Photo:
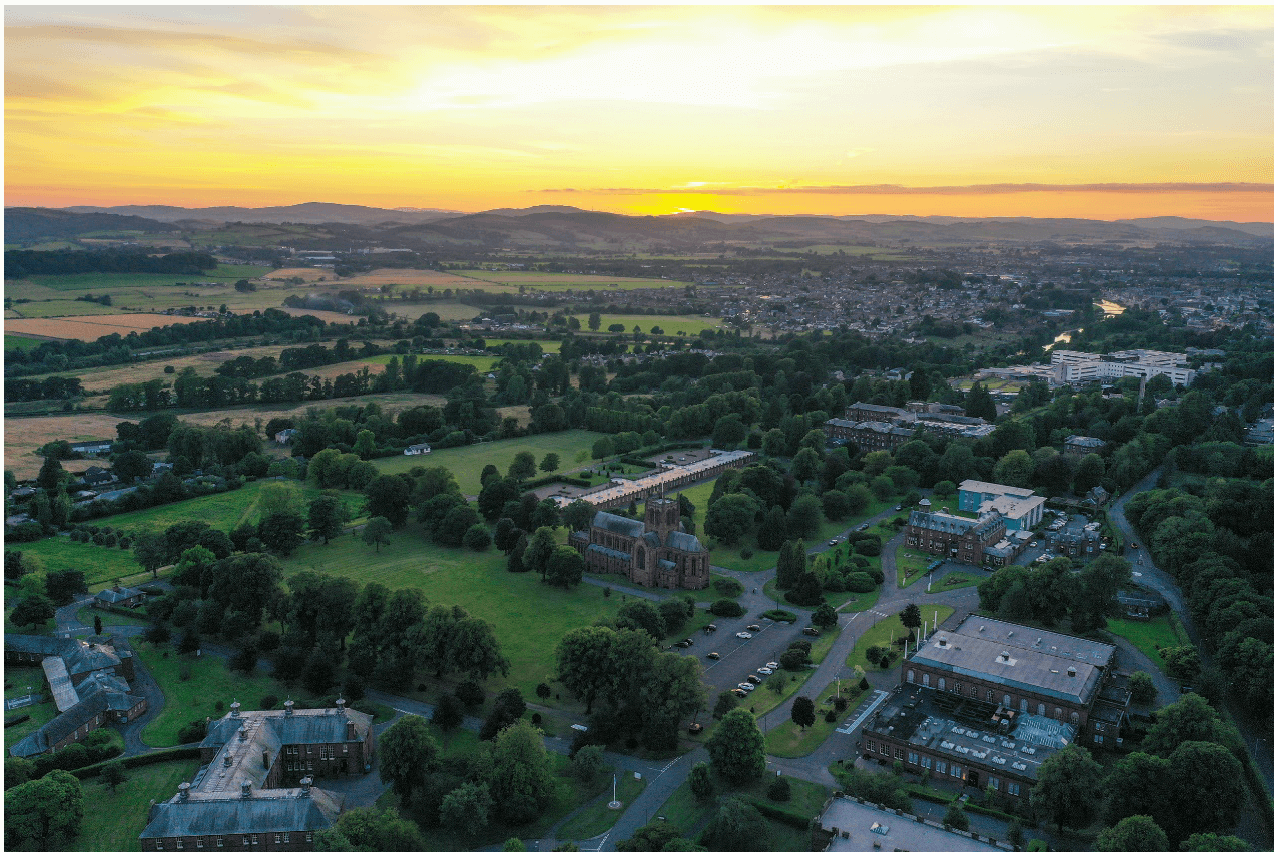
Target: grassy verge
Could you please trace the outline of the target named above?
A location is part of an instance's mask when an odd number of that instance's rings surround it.
[[[1189,645],[1189,640],[1175,613],[1169,613],[1146,620],[1122,619],[1108,619],[1106,630],[1127,640],[1166,673],[1167,665],[1159,652],[1161,648]]]
[[[898,587],[904,588],[924,578],[927,566],[939,558],[934,555],[910,549],[898,548],[895,561],[897,569]]]
[[[93,626],[95,617],[100,617],[104,627],[125,626],[144,626],[149,624],[141,607],[134,616],[118,612],[101,610],[86,606],[78,611],[76,615],[78,621],[83,625]]]
[[[49,572],[71,569],[84,571],[88,584],[108,583],[115,578],[135,574],[139,569],[131,550],[104,547],[88,543],[75,543],[66,536],[56,536],[35,542],[7,545],[7,549],[17,550],[23,553],[25,562],[33,557],[36,566],[33,570]],[[109,524],[111,520],[103,520]]]
[[[867,649],[873,646],[890,647],[893,659],[889,668],[895,667],[901,660],[901,654],[890,644],[891,638],[896,640],[908,634],[908,629],[901,624],[901,615],[893,615],[880,620],[863,634],[847,657],[845,667],[851,671],[858,667],[868,670],[879,669],[878,665],[867,662]],[[920,607],[923,619],[929,624],[933,624],[935,613],[939,624],[955,610],[952,606],[927,604]]]
[[[623,773],[618,783],[618,799],[625,807],[613,810],[608,807],[611,795],[605,794],[575,813],[557,829],[556,836],[581,840],[594,837],[607,831],[615,824],[619,817],[646,787],[648,782],[645,778],[638,780],[633,777],[632,773]]]
[[[840,632],[840,626],[832,630],[826,631],[811,644],[811,666],[803,671],[791,672],[780,670],[787,680],[781,691],[776,692],[764,683],[739,702],[739,706],[754,712],[758,718],[772,710],[797,691],[825,659]],[[771,678],[779,676],[776,672]]]
[[[963,572],[954,572],[944,576],[939,584],[926,590],[926,594],[937,594],[942,592],[955,590],[978,585],[985,577]]]
[[[840,612],[858,612],[873,608],[882,591],[881,585],[871,591],[866,593],[843,592],[829,593],[824,594],[825,601]],[[763,588],[765,594],[774,600],[784,601],[784,592],[778,589],[776,577],[766,582]],[[806,611],[814,608],[801,607],[791,604],[785,604]]]
[[[836,721],[830,722],[826,721],[825,715],[837,693],[837,684],[833,682],[827,686],[815,701],[817,714],[815,724],[803,730],[790,721],[783,722],[770,730],[765,736],[766,752],[772,756],[791,758],[803,757],[816,751],[842,722],[864,699],[872,691],[860,692],[852,678],[840,683],[841,695],[847,698],[849,702],[845,712],[837,715]]]
[[[219,718],[232,701],[239,701],[245,709],[259,709],[262,696],[270,694],[280,697],[305,692],[299,687],[287,688],[269,676],[259,671],[250,676],[230,671],[223,660],[211,655],[179,655],[169,645],[157,646],[138,641],[134,646],[137,656],[148,669],[163,692],[165,700],[163,710],[142,732],[142,739],[148,746],[161,747],[177,745],[177,733],[184,726],[195,720],[207,717]],[[223,709],[216,709],[219,702]]]
[[[708,588],[700,590],[675,590],[653,589],[630,581],[621,575],[615,574],[598,574],[590,572],[586,575],[619,587],[653,593],[664,598],[674,597],[679,598],[689,597],[698,602],[712,602],[728,596],[722,594],[714,588],[711,581],[724,575],[717,572],[710,572],[710,583]],[[738,598],[739,594],[730,597]]]
[[[176,792],[177,785],[192,778],[199,765],[196,759],[155,764],[127,771],[127,780],[113,791],[106,784],[91,780],[84,782],[84,816],[78,836],[69,847],[70,852],[134,852],[138,844],[137,837],[146,825],[147,810],[151,801],[165,801]]]

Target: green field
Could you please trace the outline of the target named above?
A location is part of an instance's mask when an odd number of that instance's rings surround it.
[[[1106,631],[1127,640],[1166,673],[1168,665],[1158,652],[1161,648],[1191,645],[1190,641],[1175,615],[1171,613],[1144,620],[1110,618],[1107,621]]]
[[[273,482],[259,481],[236,490],[104,518],[94,522],[133,532],[162,532],[174,523],[185,520],[201,520],[213,527],[228,532],[244,522],[253,523],[259,520],[258,502],[262,488]],[[361,493],[347,492],[336,492],[347,504],[356,518],[364,501]],[[290,481],[300,492],[302,500],[307,502],[320,494],[321,490],[311,485]]]
[[[955,590],[978,585],[986,577],[963,572],[953,572],[942,577],[939,582],[926,590],[926,594],[938,594],[942,592]]]
[[[137,273],[86,273],[36,276],[22,280],[28,283],[40,285],[57,290],[82,290],[97,291],[116,288],[172,285],[176,282],[203,281],[233,282],[242,278],[255,278],[269,271],[267,267],[247,265],[230,265],[222,264],[200,275]]]
[[[547,452],[556,452],[561,458],[561,473],[586,465],[589,460],[592,446],[603,434],[583,430],[571,430],[563,432],[544,434],[489,443],[437,450],[427,456],[398,456],[374,460],[378,467],[386,473],[404,472],[418,466],[427,467],[444,466],[450,469],[464,494],[476,497],[481,489],[480,475],[484,465],[493,464],[505,474],[516,453],[524,451],[530,452],[536,457],[537,465]]]
[[[498,356],[458,355],[449,355],[420,354],[415,356],[418,363],[429,361],[444,361],[454,363],[473,365],[481,374],[491,371],[495,364],[502,359]],[[393,354],[371,356],[360,361],[364,363],[388,364],[391,358],[397,358],[401,364],[404,356]]]
[[[507,572],[505,558],[495,549],[480,553],[431,545],[413,523],[393,535],[393,543],[378,553],[351,535],[326,544],[304,544],[283,564],[286,575],[308,570],[350,577],[360,584],[378,582],[389,588],[419,588],[431,604],[460,605],[468,612],[491,623],[512,668],[508,678],[495,678],[486,685],[493,691],[512,685],[531,697],[538,683],[550,681],[555,671],[553,652],[562,635],[575,628],[590,625],[598,618],[613,617],[622,602],[620,593],[605,597],[600,587],[583,583],[568,591],[542,583],[537,574]]]
[[[26,337],[5,334],[4,337],[4,349],[8,350],[15,349],[19,349],[23,350],[36,348],[46,341],[38,340]]]
[[[48,571],[74,569],[83,571],[89,585],[102,583],[137,573],[140,569],[133,557],[132,550],[104,547],[88,543],[75,543],[63,535],[34,542],[8,545],[6,549],[17,550],[35,557],[41,570]],[[104,519],[98,523],[113,525],[113,519]]]
[[[137,837],[146,826],[148,807],[151,801],[164,802],[176,793],[178,784],[191,780],[199,766],[198,760],[183,760],[162,763],[126,770],[127,780],[113,791],[99,780],[93,779],[84,782],[84,816],[78,836],[68,848],[70,852],[134,852],[138,846]]]
[[[447,270],[454,275],[471,279],[471,283],[457,285],[492,289],[491,284],[500,289],[525,287],[529,289],[551,291],[582,290],[631,289],[675,287],[688,286],[690,282],[661,279],[526,271],[498,271],[478,269]]]
[[[25,318],[40,318],[91,315],[105,315],[123,313],[119,308],[112,306],[105,306],[95,302],[66,299],[36,301],[14,304],[11,310]]]
[[[719,328],[722,324],[720,319],[689,315],[602,314],[599,332],[606,332],[610,325],[617,323],[624,325],[626,334],[631,334],[636,326],[649,335],[653,327],[659,326],[665,336],[676,336],[681,332],[690,337],[697,336],[701,330]],[[584,330],[588,330],[588,313],[576,314]]]
[[[24,715],[31,716],[27,721],[11,726],[6,726],[4,733],[4,743],[6,750],[37,730],[57,715],[56,705],[49,696],[46,701],[5,712],[6,721]],[[24,666],[10,665],[5,667],[4,678],[5,687],[4,694],[7,699],[27,696],[29,686],[32,694],[38,695],[47,691],[43,669],[38,666]]]
[[[142,733],[143,742],[154,747],[177,746],[177,732],[192,721],[206,717],[220,718],[232,702],[239,701],[245,709],[259,709],[262,696],[272,694],[282,699],[290,694],[297,696],[309,694],[297,684],[287,688],[258,669],[252,676],[230,671],[223,659],[210,655],[178,655],[174,646],[167,644],[156,646],[144,641],[136,641],[133,649],[164,692],[164,706],[160,714],[147,725]],[[185,680],[181,679],[184,671],[190,674]],[[224,706],[220,711],[216,706],[218,701]]]

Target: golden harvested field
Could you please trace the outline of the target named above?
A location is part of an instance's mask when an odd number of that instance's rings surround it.
[[[415,302],[411,303],[391,301],[379,303],[389,312],[413,321],[428,312],[435,312],[443,321],[468,321],[481,314],[481,308],[453,301],[425,302]]]
[[[268,356],[278,357],[284,349],[297,348],[297,344],[290,344],[237,349],[230,349],[117,366],[94,368],[79,372],[83,387],[90,394],[107,393],[112,386],[127,382],[141,382],[163,377],[169,383],[185,368],[194,367],[200,376],[211,375],[217,366],[225,362],[245,355],[257,358]],[[168,374],[164,372],[164,366],[173,366],[174,374]]]
[[[118,314],[107,316],[89,316],[54,318],[5,319],[6,331],[48,338],[93,341],[102,336],[114,333],[125,335],[134,331],[144,331],[155,327],[204,321],[200,318],[173,316],[158,314]]]
[[[470,287],[483,287],[483,281],[487,284],[486,290],[492,285],[504,289],[522,286],[545,290],[634,289],[685,286],[690,282],[650,278],[523,271],[498,271],[475,269],[457,270],[457,274],[471,280]]]
[[[37,474],[44,459],[34,453],[42,446],[56,440],[72,441],[111,438],[117,437],[116,424],[126,418],[103,414],[79,414],[70,416],[19,418],[6,418],[4,422],[4,450],[5,470],[13,471],[18,480],[32,478]],[[93,460],[62,461],[64,469],[79,472],[98,462]]]
[[[308,282],[321,281],[333,281],[337,280],[336,274],[333,270],[310,267],[300,267],[298,268],[283,268],[276,270],[271,270],[262,277],[268,279],[285,279],[298,277]]]

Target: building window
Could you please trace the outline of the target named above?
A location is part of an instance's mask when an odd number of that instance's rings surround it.
[[[1045,706],[1042,702],[1037,705],[1037,715],[1044,717],[1047,715]]]
[[[913,752],[908,752],[908,763],[913,765],[917,765],[919,761],[918,755]]]
[[[216,843],[217,847],[220,848],[224,846],[224,838],[218,835]]]
[[[313,832],[306,832],[305,837],[305,843],[312,843],[313,839]]]
[[[938,682],[938,689],[946,691],[946,683],[944,677],[939,677]]]
[[[255,834],[251,834],[251,844],[256,846],[259,842],[259,835]]]
[[[205,845],[204,838],[197,838],[196,843],[196,847],[202,849]]]
[[[988,777],[987,782],[987,790],[998,790],[1000,783],[998,778],[992,777]]]
[[[343,747],[343,752],[344,754],[348,754],[349,748],[348,744],[344,744]]]
[[[986,700],[990,703],[994,703],[995,699],[995,695],[994,690],[988,689],[986,693]]]
[[[930,686],[930,676],[928,673],[924,673],[922,677],[922,684],[925,688]]]
[[[895,746],[894,751],[894,757],[899,760],[902,760],[904,756],[904,750],[900,747]]]
[[[1104,735],[1095,734],[1093,737],[1093,741],[1098,744],[1104,743]]]
[[[947,764],[943,761],[939,760],[935,762],[934,768],[936,773],[937,774],[941,775],[946,773],[947,769]]]
[[[177,839],[175,842],[176,849],[180,850],[184,848],[184,841],[181,839]]]
[[[961,777],[961,770],[960,766],[956,764],[952,764],[950,768],[950,775],[954,777]]]
[[[1011,781],[1008,785],[1008,792],[1012,795],[1016,796],[1020,795],[1020,784]]]
[[[290,837],[288,832],[283,832],[281,836],[282,838],[281,843],[290,843]]]
[[[875,745],[873,741],[867,740],[865,743],[865,748],[867,752],[875,753]]]
[[[907,683],[915,683],[915,673],[914,669],[907,669]]]
[[[155,850],[163,850],[164,848],[163,840],[159,839],[155,839]]]
[[[953,688],[956,695],[962,695],[962,683],[956,682]]]
[[[250,841],[248,835],[243,835],[242,837],[243,845],[249,845]]]

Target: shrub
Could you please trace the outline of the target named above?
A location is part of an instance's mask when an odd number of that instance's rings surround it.
[[[716,601],[709,607],[709,611],[713,614],[723,617],[738,617],[743,615],[744,611],[743,607],[733,600],[723,599]]]
[[[854,572],[844,576],[844,584],[846,591],[862,594],[870,592],[875,589],[877,582],[868,574],[861,572]]]
[[[744,592],[744,587],[742,583],[735,578],[727,577],[718,577],[713,580],[712,587],[724,598],[736,598]]]
[[[278,697],[272,694],[266,694],[260,700],[259,705],[261,710],[270,710],[277,706],[279,702]]]
[[[177,739],[180,744],[187,744],[200,742],[207,734],[207,721],[203,719],[196,719],[180,729],[177,735]]]
[[[774,779],[767,788],[767,796],[770,800],[781,802],[790,801],[791,797],[791,793],[790,784],[787,778],[780,776]]]

